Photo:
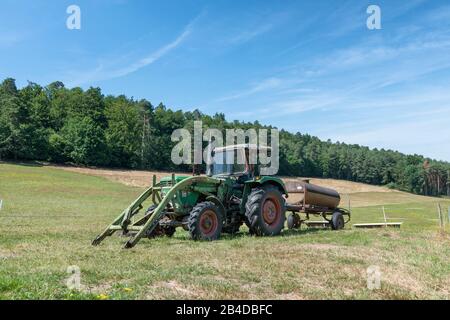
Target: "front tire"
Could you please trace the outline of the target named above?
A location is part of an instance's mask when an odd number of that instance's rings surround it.
[[[285,208],[284,199],[281,193],[277,188],[270,186],[253,189],[248,198],[246,205],[246,217],[250,226],[250,233],[260,236],[272,236],[279,235],[284,227],[285,217]]]
[[[197,240],[204,240],[211,241],[219,239],[222,231],[223,223],[223,218],[219,208],[212,202],[203,202],[196,205],[191,212],[188,221],[188,229],[192,239]]]

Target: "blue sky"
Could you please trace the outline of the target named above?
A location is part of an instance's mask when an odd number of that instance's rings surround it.
[[[21,87],[29,80],[45,85],[58,79],[68,86],[100,86],[105,94],[121,94],[150,100],[155,105],[162,101],[170,108],[188,110],[197,108],[206,113],[224,112],[229,120],[259,121],[292,131],[312,134],[321,138],[426,155],[437,159],[450,160],[450,5],[447,1],[401,0],[381,1],[269,1],[181,0],[177,1],[119,0],[64,1],[58,0],[2,0],[0,14],[0,78],[14,77]],[[368,30],[366,26],[368,4],[378,4],[382,11],[382,30]],[[81,8],[81,30],[66,29],[67,7],[73,3]]]

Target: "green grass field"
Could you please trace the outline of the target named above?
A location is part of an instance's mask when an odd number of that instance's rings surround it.
[[[117,236],[106,239],[100,247],[91,247],[90,241],[141,192],[141,188],[130,187],[98,177],[39,166],[0,164],[0,197],[3,201],[3,207],[0,211],[0,299],[171,299],[176,298],[201,299],[450,299],[450,234],[439,230],[435,205],[440,202],[446,214],[450,201],[446,199],[427,198],[397,192],[387,193],[358,193],[350,196],[364,205],[353,208],[353,222],[383,222],[380,205],[385,205],[388,217],[404,223],[400,230],[387,229],[355,230],[349,225],[342,231],[303,229],[299,231],[284,231],[282,236],[270,238],[249,237],[242,227],[242,233],[234,237],[225,237],[216,242],[196,242],[189,240],[187,233],[179,230],[173,238],[144,239],[132,250],[121,249],[125,239]],[[370,265],[379,266],[382,273],[382,285],[380,290],[367,290],[366,271]],[[82,291],[69,290],[66,285],[68,266],[80,266]]]

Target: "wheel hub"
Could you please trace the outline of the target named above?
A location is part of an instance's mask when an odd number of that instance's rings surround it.
[[[264,222],[268,224],[269,225],[276,223],[279,217],[279,212],[277,204],[271,199],[267,199],[269,200],[266,200],[263,206],[263,216]]]
[[[199,226],[202,233],[207,236],[214,234],[218,226],[218,222],[216,214],[212,211],[208,210],[203,213],[200,219],[200,221]]]

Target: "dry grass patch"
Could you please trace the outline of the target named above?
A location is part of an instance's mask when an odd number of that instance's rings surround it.
[[[152,183],[153,175],[156,175],[158,181],[163,177],[165,177],[171,174],[167,172],[151,171],[125,170],[86,168],[67,166],[58,166],[52,165],[48,167],[59,169],[71,172],[85,174],[99,177],[103,177],[107,179],[112,181],[121,183],[128,186],[140,187],[144,188],[150,186]],[[176,173],[181,175],[185,175],[188,173]]]

